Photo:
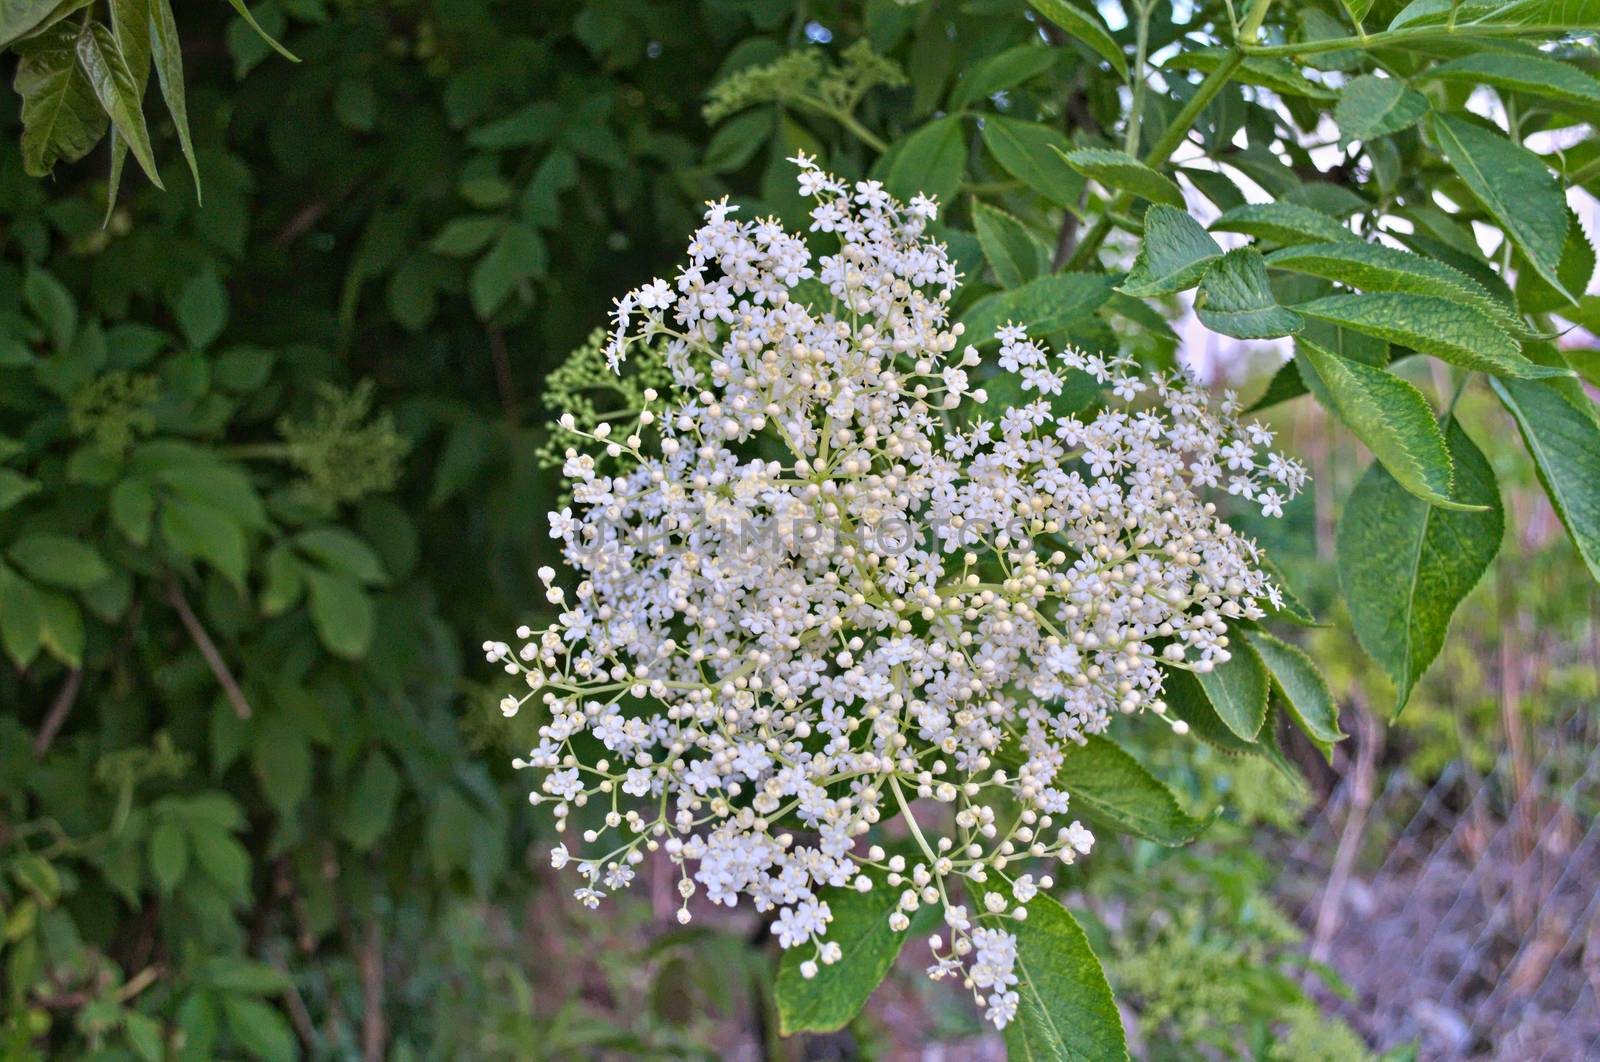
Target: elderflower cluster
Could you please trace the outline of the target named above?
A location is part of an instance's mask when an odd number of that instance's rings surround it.
[[[828,889],[892,890],[891,928],[904,932],[921,906],[939,908],[950,939],[935,938],[933,976],[960,975],[1001,1027],[1017,1009],[1016,937],[1007,927],[1051,881],[1038,865],[1087,855],[1095,838],[1069,815],[1070,795],[1054,783],[1066,747],[1131,712],[1165,713],[1163,669],[1206,671],[1227,658],[1227,620],[1258,617],[1279,592],[1261,572],[1258,548],[1223,522],[1205,492],[1218,487],[1273,512],[1302,485],[1304,471],[1283,456],[1258,457],[1271,433],[1236,421],[1231,397],[1216,410],[1186,378],[1138,378],[1130,362],[1069,350],[1053,355],[1014,325],[999,330],[998,364],[1032,399],[988,420],[970,374],[981,361],[948,310],[959,279],[944,247],[927,235],[937,204],[919,195],[902,207],[875,180],[846,184],[797,158],[815,233],[831,234],[838,250],[818,256],[774,219],[740,221],[726,202],[711,203],[675,281],[656,280],[619,299],[607,353],[615,368],[633,351],[663,358],[672,379],[624,423],[562,421],[573,506],[549,516],[572,577],[540,571],[559,620],[484,649],[528,688],[501,703],[508,716],[536,698],[547,719],[522,766],[541,774],[532,802],[551,805],[558,830],[582,807],[584,853],[555,848],[553,865],[575,863],[586,905],[630,884],[646,852],[661,852],[677,870],[684,922],[693,896],[775,912],[774,932],[783,948],[807,948],[803,974],[844,958],[852,942],[829,939]],[[1098,412],[1058,414],[1051,400],[1079,373],[1110,390]],[[984,897],[971,912],[961,894]]]

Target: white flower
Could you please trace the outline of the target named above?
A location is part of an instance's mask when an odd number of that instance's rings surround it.
[[[550,864],[555,869],[561,869],[566,866],[570,859],[570,854],[564,843],[556,845],[550,852]]]
[[[808,969],[847,958],[852,940],[822,940],[831,920],[823,889],[893,887],[892,930],[904,932],[921,906],[940,907],[951,941],[929,972],[940,977],[960,970],[996,1026],[1016,1016],[1016,937],[990,923],[1010,923],[1002,884],[969,908],[970,878],[1014,877],[1010,895],[1023,906],[1040,890],[1027,861],[1087,856],[1095,839],[1079,822],[1051,830],[1071,794],[1051,784],[1067,747],[1161,701],[1165,668],[1206,669],[1223,658],[1224,618],[1259,618],[1277,590],[1262,572],[1260,550],[1221,519],[1211,498],[1220,483],[1273,516],[1304,484],[1304,469],[1281,455],[1259,455],[1270,434],[1236,421],[1236,397],[1219,406],[1183,375],[1138,376],[1132,361],[1115,353],[1050,352],[1017,323],[998,329],[997,364],[985,365],[948,310],[960,279],[945,247],[926,233],[937,206],[921,196],[902,207],[877,181],[843,182],[798,156],[800,191],[814,200],[810,225],[838,245],[822,254],[773,219],[741,219],[730,202],[709,203],[682,270],[618,299],[609,360],[648,359],[673,382],[590,432],[563,418],[564,466],[574,505],[548,517],[567,570],[538,572],[557,619],[546,630],[518,632],[518,646],[485,642],[486,659],[525,679],[544,721],[524,765],[543,773],[536,804],[584,823],[583,904],[631,884],[635,865],[656,850],[676,868],[687,921],[689,896],[771,912],[780,945],[816,948]],[[1113,388],[1088,413],[1059,415],[1049,400],[1077,372]],[[978,419],[987,375],[1010,372],[1029,400]],[[914,814],[913,851],[889,855],[872,842],[877,822]],[[1021,766],[995,762],[1002,743],[1020,751]],[[562,844],[550,856],[558,869],[572,858]]]

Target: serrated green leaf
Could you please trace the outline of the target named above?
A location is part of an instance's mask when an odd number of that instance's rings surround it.
[[[1194,305],[1197,317],[1210,330],[1242,339],[1254,339],[1278,337],[1298,332],[1305,324],[1300,315],[1279,305],[1268,284],[1265,261],[1255,248],[1246,247],[1231,250],[1209,266],[1202,277]]]
[[[112,31],[103,25],[93,22],[78,34],[75,45],[78,62],[101,106],[109,117],[122,142],[126,143],[148,178],[158,189],[163,187],[155,161],[142,108],[143,85],[128,65],[128,61]]]
[[[50,533],[35,533],[21,536],[9,546],[8,556],[25,574],[40,582],[70,589],[84,589],[110,576],[111,570],[97,550],[73,537]]]
[[[1521,145],[1465,119],[1442,115],[1434,117],[1431,127],[1449,164],[1540,275],[1571,302],[1575,297],[1564,286],[1558,272],[1568,230],[1568,212],[1563,190],[1542,159]]]
[[[1573,543],[1592,575],[1600,581],[1600,428],[1593,405],[1581,385],[1565,381],[1490,380],[1494,390],[1514,418],[1546,492]]]
[[[919,193],[934,197],[941,203],[949,203],[959,187],[967,163],[967,144],[962,117],[949,115],[931,121],[912,132],[898,147],[885,178],[885,186],[897,197],[906,200]]]
[[[1265,666],[1281,702],[1291,717],[1311,741],[1330,757],[1332,745],[1345,737],[1338,725],[1339,709],[1326,682],[1309,655],[1299,648],[1258,629],[1245,629],[1241,632],[1248,639]]]
[[[871,891],[862,894],[851,887],[822,889],[818,896],[827,903],[833,919],[824,939],[838,943],[845,953],[839,963],[820,965],[816,976],[808,980],[799,971],[802,963],[813,958],[814,949],[805,945],[784,950],[775,987],[781,1034],[790,1035],[802,1032],[832,1032],[844,1027],[853,1019],[892,966],[910,931],[894,932],[887,920],[896,909],[901,891],[888,885],[883,872],[870,867],[862,870],[875,883]]]
[[[1182,669],[1168,668],[1163,683],[1163,698],[1173,716],[1187,724],[1193,735],[1226,752],[1260,754],[1263,750],[1258,741],[1242,739],[1221,719],[1206,692],[1192,672]]]
[[[1334,119],[1341,133],[1342,142],[1367,141],[1403,130],[1417,123],[1431,109],[1427,98],[1397,78],[1365,74],[1351,80],[1342,90],[1334,112]]]
[[[1116,191],[1125,191],[1137,197],[1181,208],[1185,205],[1182,191],[1174,181],[1123,151],[1091,147],[1062,152],[1057,149],[1064,161],[1080,174]]]
[[[972,208],[975,231],[985,258],[1003,288],[1015,288],[1032,279],[1047,267],[1048,251],[1016,218],[1004,211],[975,201]]]
[[[1301,375],[1310,391],[1356,435],[1404,488],[1430,503],[1446,508],[1464,508],[1449,497],[1454,472],[1432,409],[1415,386],[1385,370],[1346,360],[1316,347],[1302,337],[1296,343],[1296,357]]]
[[[1197,673],[1196,678],[1217,716],[1241,741],[1250,742],[1256,741],[1266,717],[1268,692],[1268,677],[1262,662],[1235,628],[1230,628],[1229,658],[1205,673]]]
[[[1503,511],[1493,473],[1482,454],[1453,419],[1443,429],[1455,471],[1454,495],[1459,500],[1488,507],[1482,512],[1454,512],[1435,507],[1406,491],[1379,463],[1371,465],[1347,501],[1337,529],[1336,548],[1339,578],[1356,635],[1366,652],[1388,672],[1397,690],[1396,715],[1404,706],[1413,687],[1441,648],[1452,613],[1484,573],[1500,546],[1503,530]]]
[[[1337,95],[1334,91],[1305,77],[1294,63],[1279,58],[1250,56],[1235,68],[1231,79],[1239,83],[1267,88],[1280,95],[1318,100],[1332,100]],[[1184,49],[1161,65],[1163,70],[1189,70],[1210,74],[1231,58],[1231,49],[1219,46]]]
[[[1342,294],[1327,296],[1293,307],[1300,313],[1411,348],[1468,369],[1519,378],[1542,378],[1571,374],[1567,371],[1535,364],[1523,356],[1516,341],[1486,311],[1438,297],[1385,292],[1365,294]]]
[[[1169,846],[1180,846],[1194,840],[1210,822],[1185,814],[1170,790],[1146,770],[1135,758],[1110,740],[1096,735],[1087,735],[1083,746],[1067,744],[1054,783],[1068,793],[1073,811],[1116,830]]]
[[[1061,53],[1047,46],[1035,44],[1017,46],[983,60],[962,75],[950,93],[948,104],[950,111],[959,110],[999,92],[1029,80],[1051,68]]]
[[[1210,263],[1222,257],[1222,250],[1201,225],[1184,210],[1163,204],[1152,204],[1145,213],[1143,239],[1138,256],[1119,290],[1129,295],[1143,297],[1167,295],[1196,285]]]
[[[983,143],[1001,167],[1035,192],[1061,207],[1073,212],[1078,210],[1078,198],[1084,186],[1084,177],[1064,162],[1063,155],[1072,145],[1060,131],[1041,124],[998,115],[988,115],[984,118],[981,132]]]
[[[1417,75],[1419,79],[1452,81],[1493,86],[1498,89],[1519,92],[1581,105],[1600,104],[1600,81],[1579,69],[1577,65],[1533,54],[1492,51],[1484,51],[1435,65]]]
[[[499,233],[506,223],[502,215],[471,215],[451,219],[429,244],[429,249],[437,254],[459,258],[471,256],[484,249]]]
[[[360,659],[370,647],[375,619],[371,599],[357,581],[347,576],[306,568],[303,573],[309,593],[310,610],[314,626],[324,646],[335,655],[347,659]]]
[[[1128,81],[1129,73],[1126,59],[1121,48],[1111,36],[1104,22],[1092,8],[1085,8],[1065,0],[1030,0],[1030,5],[1048,20],[1089,47],[1108,62],[1124,81]]]
[[[1470,37],[1475,27],[1524,26],[1554,31],[1591,29],[1600,24],[1600,2],[1594,0],[1473,0],[1414,0],[1394,17],[1388,28],[1393,29],[1444,25],[1450,22],[1458,34]]]
[[[1582,294],[1587,288],[1596,268],[1596,251],[1577,213],[1569,208],[1569,226],[1557,272],[1566,291]],[[1552,287],[1534,269],[1518,268],[1515,292],[1519,308],[1523,313],[1534,314],[1558,311],[1573,304],[1566,296]]]
[[[1335,219],[1309,207],[1287,202],[1246,204],[1224,212],[1210,227],[1212,231],[1234,232],[1287,245],[1310,243],[1339,242],[1361,243],[1358,236]]]
[[[199,829],[192,832],[189,837],[194,865],[235,903],[248,896],[250,867],[249,855],[243,846],[227,832],[211,829]]]
[[[269,965],[240,957],[220,955],[208,958],[199,965],[195,972],[196,979],[221,992],[249,995],[277,995],[292,986],[292,979],[285,973]]]
[[[530,278],[543,274],[547,259],[547,250],[543,237],[532,227],[516,221],[505,227],[492,247],[474,266],[469,277],[469,289],[474,310],[480,319],[488,320],[520,284]]]
[[[1304,244],[1274,251],[1267,255],[1268,267],[1320,277],[1369,292],[1399,292],[1434,296],[1470,304],[1493,315],[1506,328],[1516,324],[1511,316],[1480,284],[1465,273],[1438,260],[1380,244],[1341,241],[1337,242]]]
[[[75,50],[75,37],[69,29],[59,26],[17,48],[19,55],[13,86],[22,99],[21,116],[22,125],[21,150],[26,174],[37,177],[47,176],[57,161],[75,162],[87,155],[105,134],[109,120],[96,97],[95,90],[79,64]]]
[[[203,201],[200,173],[192,141],[187,112],[181,45],[170,0],[150,0],[149,29],[151,52],[159,86],[176,131],[180,147],[194,180],[197,202]]]
[[[1052,896],[1040,892],[1026,904],[1028,918],[1020,922],[991,915],[985,916],[987,924],[1014,934],[1017,940],[1018,1007],[1016,1017],[1003,1030],[1009,1059],[1047,1059],[1056,1062],[1110,1062],[1129,1058],[1120,1016],[1102,968],[1083,931],[1071,914]],[[997,891],[1015,906],[1005,885],[993,880],[981,883],[968,880],[977,908],[983,911],[986,896]]]
[[[771,136],[775,127],[775,117],[772,107],[753,108],[718,125],[706,147],[701,164],[710,173],[724,173],[738,169],[748,162]]]
[[[1010,321],[1027,322],[1031,333],[1042,337],[1063,329],[1087,317],[1107,301],[1113,291],[1114,279],[1102,274],[1080,273],[1062,273],[1037,278],[1011,291],[993,293],[977,301],[962,317],[967,329],[967,341],[979,345],[993,340],[995,331]]]

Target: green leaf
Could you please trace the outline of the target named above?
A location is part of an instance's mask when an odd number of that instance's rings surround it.
[[[1587,288],[1595,270],[1596,252],[1576,212],[1568,208],[1569,226],[1560,262],[1557,269],[1565,290],[1581,295]],[[1519,268],[1516,277],[1516,296],[1519,309],[1525,314],[1535,314],[1561,310],[1573,304],[1567,297],[1553,288],[1536,272],[1530,269]]]
[[[250,865],[250,858],[243,845],[227,832],[208,828],[194,830],[189,836],[194,864],[228,896],[236,902],[248,896]]]
[[[736,170],[746,164],[772,135],[775,127],[773,109],[764,107],[753,109],[729,119],[718,127],[707,144],[701,164],[710,173],[723,173]]]
[[[1394,17],[1388,28],[1436,26],[1452,23],[1455,32],[1469,37],[1475,27],[1523,26],[1551,31],[1593,29],[1600,21],[1600,3],[1594,0],[1474,0],[1414,0]]]
[[[1210,263],[1222,256],[1222,250],[1200,224],[1184,210],[1163,204],[1152,204],[1145,213],[1143,241],[1137,258],[1119,290],[1129,295],[1143,297],[1166,295],[1189,288],[1198,283]]]
[[[298,602],[304,590],[304,568],[286,543],[281,543],[268,552],[265,563],[265,581],[259,600],[262,614],[269,617],[281,615]]]
[[[61,4],[61,0],[0,0],[0,48],[36,29]]]
[[[42,621],[39,595],[33,585],[10,570],[7,566],[0,564],[0,644],[17,669],[25,669],[36,656],[42,644]]]
[[[1340,130],[1342,143],[1370,140],[1397,132],[1416,124],[1430,109],[1427,98],[1397,78],[1364,74],[1345,84],[1334,112],[1334,119]]]
[[[1334,91],[1305,77],[1294,63],[1279,58],[1250,56],[1234,69],[1230,79],[1239,83],[1267,88],[1280,95],[1318,100],[1332,100],[1337,95]],[[1162,64],[1162,71],[1190,70],[1211,74],[1231,58],[1231,48],[1218,46],[1184,49]]]
[[[884,873],[871,867],[862,870],[873,882],[873,889],[863,894],[850,887],[820,889],[819,897],[827,903],[832,916],[825,939],[839,944],[844,953],[834,965],[820,964],[816,976],[808,980],[799,971],[802,963],[813,958],[814,948],[803,945],[783,951],[775,988],[781,1034],[786,1036],[801,1032],[832,1032],[848,1025],[887,974],[910,932],[894,932],[887,921],[896,909],[901,890],[888,886]]]
[[[1365,651],[1389,673],[1397,690],[1396,715],[1404,706],[1414,685],[1441,648],[1451,615],[1481,577],[1500,546],[1503,530],[1503,512],[1493,473],[1483,455],[1452,419],[1443,430],[1455,469],[1455,494],[1459,500],[1488,507],[1483,512],[1454,512],[1435,507],[1409,493],[1379,464],[1371,465],[1348,499],[1335,536],[1339,578],[1356,634]]]
[[[1078,209],[1078,198],[1084,186],[1084,178],[1064,161],[1063,154],[1071,148],[1071,143],[1060,131],[1041,124],[998,115],[985,115],[981,131],[984,145],[1004,170],[1056,205],[1075,213]]]
[[[1236,628],[1230,627],[1229,658],[1208,672],[1196,674],[1197,681],[1218,718],[1241,740],[1247,742],[1256,741],[1266,717],[1268,693],[1268,677],[1262,662]]]
[[[430,243],[429,250],[448,257],[463,258],[476,254],[488,246],[507,222],[501,215],[469,215],[451,219]]]
[[[13,542],[8,551],[9,558],[25,573],[37,581],[70,589],[84,589],[109,577],[111,570],[95,549],[73,537],[50,533],[34,533],[22,537]]]
[[[340,835],[358,850],[368,850],[389,830],[401,787],[401,777],[382,752],[374,749],[363,763],[348,793],[348,798],[337,824]]]
[[[79,63],[97,98],[123,142],[127,145],[152,183],[159,188],[163,187],[154,158],[142,108],[143,85],[130,68],[115,36],[104,24],[92,23],[77,36],[75,47]]]
[[[1256,741],[1242,739],[1221,719],[1205,690],[1192,672],[1176,668],[1167,668],[1163,682],[1163,698],[1171,714],[1188,725],[1195,736],[1227,752],[1259,754],[1264,751]]]
[[[37,481],[11,470],[0,468],[0,513],[42,489]]]
[[[1208,267],[1202,278],[1194,304],[1197,317],[1208,329],[1241,339],[1271,338],[1296,333],[1305,325],[1300,315],[1279,305],[1268,284],[1265,261],[1255,248],[1246,247],[1229,251]]]
[[[287,715],[275,713],[263,715],[253,741],[252,763],[263,793],[269,803],[283,816],[291,816],[309,791],[313,767],[308,735],[304,727]]]
[[[215,955],[205,959],[195,972],[196,978],[210,987],[223,992],[250,995],[273,995],[283,992],[292,986],[292,979],[284,972],[267,964],[235,956]]]
[[[1031,6],[1048,20],[1073,37],[1081,41],[1107,61],[1125,82],[1129,79],[1129,71],[1125,56],[1097,12],[1091,7],[1086,9],[1066,0],[1030,0]]]
[[[1210,821],[1196,819],[1184,812],[1170,790],[1121,747],[1103,737],[1088,734],[1084,745],[1066,745],[1055,784],[1068,793],[1073,811],[1116,830],[1169,846],[1188,844],[1206,828]]]
[[[1491,314],[1505,327],[1515,327],[1514,319],[1483,287],[1465,273],[1438,260],[1384,245],[1358,241],[1351,242],[1313,243],[1279,249],[1267,255],[1268,267],[1319,277],[1370,292],[1398,292],[1435,296],[1472,305]]]
[[[1003,288],[1015,288],[1036,276],[1046,268],[1048,251],[1015,217],[999,209],[974,201],[972,211],[976,234],[985,257]]]
[[[173,303],[173,310],[179,329],[193,349],[204,350],[222,333],[229,316],[229,299],[227,290],[214,271],[206,269],[194,274],[183,287]]]
[[[1174,181],[1122,151],[1090,147],[1060,153],[1062,158],[1076,171],[1108,188],[1118,191],[1126,191],[1135,196],[1181,208],[1185,205],[1182,191]]]
[[[1558,273],[1568,228],[1568,211],[1562,187],[1541,158],[1521,145],[1463,118],[1436,116],[1431,127],[1448,162],[1538,273],[1570,302],[1576,295],[1566,290]]]
[[[375,619],[372,600],[356,580],[344,575],[326,573],[308,567],[303,573],[308,587],[310,608],[313,624],[323,645],[336,656],[353,660],[362,658],[370,647]]]
[[[1523,356],[1516,341],[1500,329],[1498,322],[1482,309],[1433,296],[1382,292],[1378,293],[1329,295],[1294,307],[1299,313],[1399,344],[1465,368],[1503,376],[1534,378],[1569,375],[1570,371],[1537,365]]]
[[[246,535],[241,525],[226,512],[206,503],[179,497],[169,497],[162,503],[159,522],[163,538],[170,549],[180,557],[204,561],[211,565],[239,591],[244,592],[249,550]]]
[[[230,994],[221,996],[223,1010],[228,1029],[239,1043],[251,1054],[269,1062],[288,1061],[299,1057],[298,1042],[286,1020],[274,1008],[247,996]]]
[[[980,345],[993,339],[995,332],[1009,321],[1026,322],[1032,334],[1043,338],[1089,316],[1109,299],[1113,291],[1113,279],[1102,274],[1080,273],[1063,273],[1039,277],[1009,291],[993,293],[979,300],[962,315],[967,330],[966,341]]]
[[[1236,232],[1286,245],[1333,242],[1361,243],[1358,236],[1335,219],[1309,207],[1286,202],[1246,204],[1224,212],[1210,227],[1212,231]]]
[[[963,74],[950,93],[947,106],[951,111],[959,110],[986,99],[996,93],[1022,83],[1050,69],[1060,53],[1054,49],[1044,45],[1019,45],[981,61]]]
[[[1079,924],[1055,898],[1042,892],[1025,904],[1028,916],[1023,922],[990,915],[983,916],[993,926],[1014,934],[1017,940],[1018,1011],[1004,1032],[1008,1058],[1018,1060],[1045,1059],[1062,1062],[1107,1062],[1129,1058],[1120,1016],[1100,963]],[[977,908],[984,910],[984,898],[993,891],[1010,898],[1007,886],[996,882],[981,883],[967,880]]]
[[[1492,86],[1496,88],[1582,105],[1600,104],[1600,81],[1580,70],[1576,64],[1560,61],[1535,54],[1492,51],[1483,51],[1436,65],[1416,76],[1423,79],[1452,81]]]
[[[81,610],[72,598],[64,594],[40,590],[36,596],[41,624],[40,629],[42,644],[56,659],[72,668],[81,667],[85,641],[85,634]]]
[[[946,204],[951,201],[960,185],[967,161],[967,144],[960,115],[950,115],[930,121],[913,132],[898,146],[886,175],[885,184],[891,193],[905,201],[919,192]]]
[[[388,582],[388,576],[378,555],[365,541],[344,528],[330,526],[304,531],[295,536],[294,543],[301,552],[331,571],[344,574],[365,585],[382,585]]]
[[[17,48],[19,57],[13,87],[22,99],[21,114],[22,127],[21,152],[26,174],[36,177],[48,176],[57,161],[74,162],[86,156],[105,134],[109,121],[95,94],[95,90],[79,64],[74,47],[75,37],[69,29],[59,26]]]
[[[1490,380],[1494,390],[1515,419],[1549,499],[1591,574],[1600,581],[1600,428],[1593,404],[1578,383],[1563,381]]]
[[[187,112],[181,45],[170,0],[150,0],[150,44],[159,86],[175,128],[179,143],[195,184],[197,201],[202,200],[200,173],[192,141]]]
[[[27,306],[44,325],[49,335],[52,346],[57,353],[68,353],[77,334],[78,316],[75,301],[65,286],[50,273],[42,269],[30,269],[24,279],[22,295]]]
[[[1348,360],[1322,350],[1302,337],[1296,343],[1296,359],[1303,379],[1318,401],[1335,413],[1407,490],[1434,505],[1456,509],[1467,508],[1449,498],[1454,471],[1433,411],[1424,397],[1413,385],[1385,370]]]
[[[1326,682],[1309,655],[1299,648],[1258,629],[1242,629],[1243,633],[1267,669],[1280,700],[1298,726],[1325,755],[1331,757],[1332,745],[1345,737],[1338,725],[1339,709]]]
[[[476,263],[471,273],[469,284],[473,308],[480,319],[488,320],[521,282],[544,272],[548,253],[543,238],[533,227],[515,221],[505,227],[488,253]]]
[[[245,21],[258,37],[284,58],[296,63],[300,60],[269,34],[256,19],[249,9],[244,0],[228,0],[229,4]]]
[[[156,825],[149,840],[148,856],[153,877],[160,892],[164,895],[170,895],[183,878],[189,865],[189,849],[183,828],[170,821],[163,820]]]

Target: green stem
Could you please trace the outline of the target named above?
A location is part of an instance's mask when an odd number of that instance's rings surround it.
[[[1145,70],[1148,50],[1148,32],[1151,9],[1150,3],[1141,2],[1137,4],[1136,58],[1133,72],[1133,92],[1125,139],[1125,152],[1130,155],[1137,155],[1146,90]]]
[[[1254,41],[1257,37],[1262,26],[1268,10],[1271,4],[1271,0],[1255,0],[1240,28],[1238,39],[1241,44]]]
[[[1386,46],[1395,46],[1461,37],[1485,37],[1550,36],[1557,32],[1548,26],[1528,25],[1497,25],[1471,24],[1463,28],[1442,26],[1382,31],[1359,37],[1330,38],[1279,45],[1253,45],[1241,41],[1240,46],[1247,55],[1254,57],[1300,56],[1352,49],[1363,50]]]
[[[1146,165],[1156,168],[1165,163],[1182,143],[1203,111],[1227,83],[1244,58],[1243,53],[1236,49],[1203,80],[1189,100],[1163,132],[1144,159]],[[1119,194],[1088,230],[1064,267],[1068,271],[1080,269],[1091,261],[1113,226],[1112,214],[1123,212],[1135,197],[1125,192]]]
[[[859,122],[851,113],[834,107],[820,100],[807,97],[795,100],[796,104],[803,106],[817,114],[834,120],[855,136],[880,154],[887,152],[889,145],[883,140]]]

